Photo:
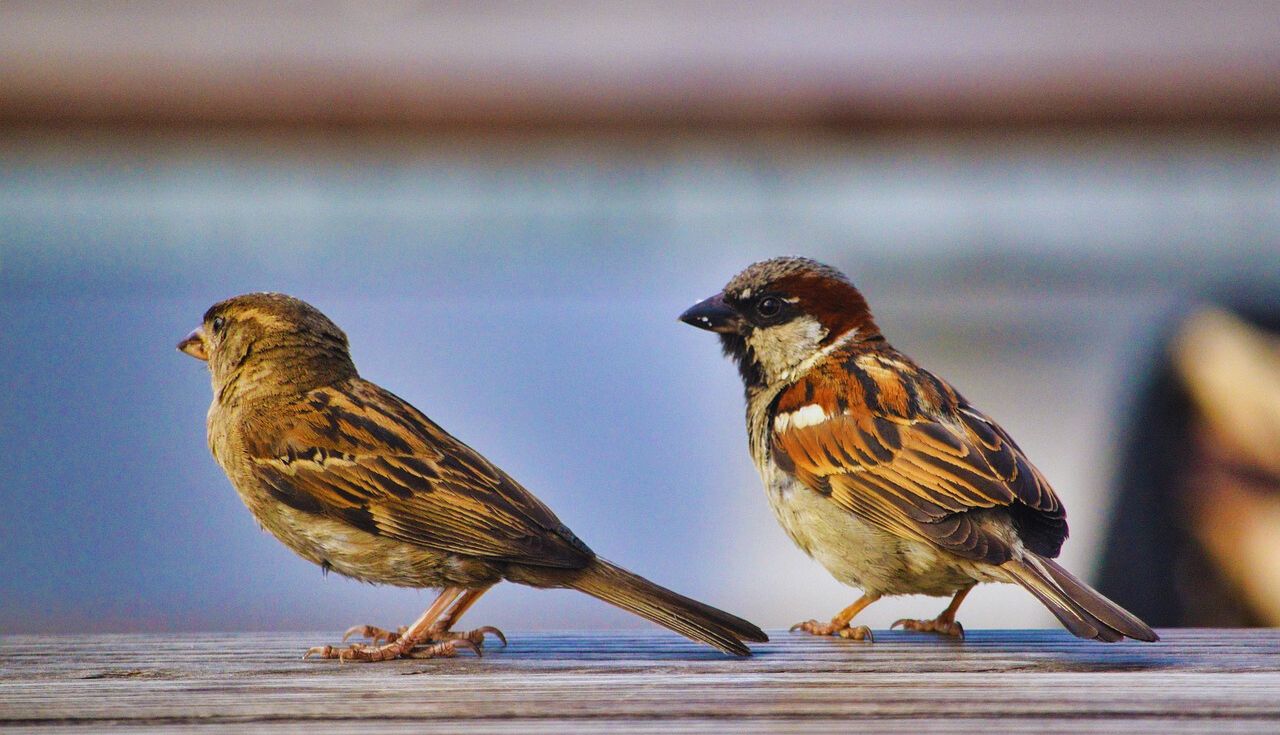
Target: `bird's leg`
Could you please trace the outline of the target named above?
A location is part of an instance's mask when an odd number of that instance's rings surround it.
[[[957,592],[945,610],[932,620],[900,619],[892,624],[891,629],[901,626],[906,630],[937,633],[958,638],[964,640],[964,627],[954,618],[960,605],[974,585],[971,585]]]
[[[469,609],[488,588],[467,589],[449,609],[434,622],[428,630],[425,639],[433,641],[443,641],[464,637],[481,646],[486,632],[496,635],[506,646],[505,636],[495,627],[487,626],[465,633],[453,633],[451,628],[458,618]],[[376,644],[384,641],[388,643],[396,641],[408,630],[408,626],[402,626],[395,631],[390,631],[371,625],[359,625],[349,628],[343,635],[343,642],[354,635],[365,638]]]
[[[310,648],[304,655],[304,659],[314,654],[322,658],[335,658],[340,660],[379,661],[400,658],[426,658],[455,656],[459,647],[472,649],[479,656],[481,648],[468,638],[451,639],[422,646],[423,641],[431,641],[429,634],[431,628],[453,603],[470,592],[464,588],[446,587],[423,615],[393,640],[383,645],[355,644],[344,649],[327,645]]]
[[[815,620],[811,620],[793,625],[789,631],[801,631],[815,635],[825,636],[834,634],[847,639],[873,641],[871,630],[865,625],[851,627],[849,623],[859,612],[877,600],[879,595],[865,594],[855,602],[843,610],[828,623],[820,623]]]
[[[493,634],[506,646],[508,641],[502,631],[492,626],[483,626],[467,632],[455,632],[450,629],[456,622],[489,588],[468,589],[428,630],[426,637],[432,641],[466,640],[479,647],[483,647],[485,634]]]

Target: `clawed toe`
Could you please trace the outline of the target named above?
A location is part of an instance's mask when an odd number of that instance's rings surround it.
[[[359,625],[349,628],[342,637],[343,642],[355,636],[367,639],[369,643],[357,643],[345,647],[328,645],[311,647],[303,655],[304,660],[313,656],[324,659],[337,659],[341,661],[382,661],[406,658],[419,659],[456,656],[461,650],[469,650],[478,656],[482,655],[482,650],[486,635],[493,634],[507,646],[506,636],[495,627],[486,626],[464,633],[456,633],[450,630],[454,623],[488,588],[449,587],[444,589],[431,605],[412,625],[400,628],[394,632],[370,625]]]
[[[326,645],[322,646],[315,646],[308,649],[303,655],[303,660],[308,659],[311,655],[316,655],[321,658],[333,658],[336,648],[330,645]]]
[[[382,646],[370,646],[362,644],[356,644],[346,647],[339,647],[328,645],[311,647],[303,655],[304,660],[314,655],[323,659],[337,659],[342,662],[351,661],[380,661],[399,657],[403,655],[402,647],[397,644],[393,643]]]
[[[425,659],[456,656],[460,649],[469,649],[478,656],[482,656],[482,645],[464,637],[426,644],[414,644],[406,645],[404,639],[380,646],[357,644],[344,648],[327,645],[309,648],[302,658],[306,659],[313,655],[326,659],[337,659],[342,662],[351,661],[373,662],[402,658]]]
[[[463,639],[482,646],[484,642],[486,634],[491,634],[500,640],[504,648],[508,645],[507,639],[501,630],[493,626],[483,626],[470,631],[463,635]]]
[[[815,620],[809,620],[792,626],[788,631],[793,632],[800,631],[814,635],[823,636],[835,635],[846,639],[873,642],[873,636],[871,630],[864,625],[850,627],[847,623],[841,623],[834,621],[827,623],[821,623]]]
[[[508,644],[505,636],[502,631],[493,626],[484,626],[465,632],[433,629],[429,631],[425,637],[425,641],[438,642],[457,640],[467,640],[478,645],[483,646],[486,634],[492,634],[501,641],[504,647]]]
[[[829,624],[824,623],[820,623],[816,620],[811,619],[806,621],[795,624],[789,628],[789,632],[795,632],[799,631],[817,635],[829,635],[831,631]]]
[[[481,656],[486,635],[493,635],[506,646],[508,641],[502,631],[492,626],[483,626],[467,632],[456,632],[448,630],[430,630],[416,639],[405,638],[406,627],[394,632],[369,625],[357,625],[347,630],[342,637],[343,642],[354,636],[368,639],[371,643],[359,643],[344,647],[327,645],[311,647],[303,655],[304,660],[313,656],[324,659],[337,659],[341,661],[381,661],[399,658],[427,659],[441,657],[454,657],[462,650],[469,650]]]
[[[845,639],[870,642],[875,642],[871,630],[868,626],[862,625],[858,626],[846,626],[836,632],[838,636]]]
[[[345,642],[352,636],[356,636],[370,640],[373,644],[384,643],[392,643],[399,639],[406,629],[405,627],[398,628],[398,631],[390,631],[371,625],[358,625],[352,627],[345,631],[342,637],[342,641]]]
[[[901,619],[896,621],[892,624],[891,629],[901,626],[905,630],[936,633],[964,640],[964,628],[958,621],[939,618],[930,620]]]
[[[450,658],[456,656],[460,646],[470,649],[478,657],[482,656],[482,645],[464,637],[460,637],[416,648],[404,655],[409,658],[424,659],[443,657]]]

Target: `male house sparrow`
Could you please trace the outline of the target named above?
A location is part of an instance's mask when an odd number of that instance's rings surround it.
[[[868,627],[848,625],[857,613],[882,596],[906,594],[953,596],[951,603],[935,620],[898,620],[906,629],[963,636],[954,614],[966,595],[977,582],[1017,582],[1033,594],[1076,636],[1106,641],[1158,639],[1149,627],[1053,562],[1068,534],[1064,510],[1048,484],[1004,430],[945,383],[887,344],[860,293],[841,272],[806,258],[783,257],[754,264],[733,278],[722,292],[691,307],[680,318],[691,325],[719,333],[725,353],[736,361],[746,389],[749,446],[775,515],[794,542],[842,582],[863,589],[864,595],[826,624],[811,620],[793,627],[814,634],[870,639]]]
[[[542,588],[574,588],[731,654],[749,655],[745,641],[767,641],[765,634],[751,623],[663,588],[601,559],[525,488],[403,400],[358,376],[343,331],[312,306],[283,294],[257,293],[234,297],[210,307],[199,326],[177,348],[209,364],[214,397],[207,419],[209,448],[258,522],[303,558],[355,579],[398,586],[443,588],[441,594],[418,620],[397,634],[362,625],[347,631],[372,638],[374,643],[341,649],[326,645],[307,651],[328,658],[366,660],[453,655],[461,644],[479,653],[485,632],[503,635],[488,626],[462,635],[451,631],[453,624],[490,587],[503,579]]]

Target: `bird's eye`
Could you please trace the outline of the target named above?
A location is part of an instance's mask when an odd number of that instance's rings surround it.
[[[220,332],[223,328],[225,324],[225,320],[223,316],[218,316],[213,319],[212,323],[212,327],[215,332]]]
[[[782,301],[775,297],[770,296],[762,299],[757,303],[756,308],[761,317],[770,318],[778,315],[782,309]]]

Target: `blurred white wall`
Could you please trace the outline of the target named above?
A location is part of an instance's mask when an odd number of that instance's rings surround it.
[[[675,315],[754,260],[782,253],[805,253],[843,267],[864,289],[891,339],[1000,419],[1052,480],[1070,511],[1073,533],[1064,561],[1087,576],[1106,522],[1111,454],[1127,384],[1163,308],[1213,282],[1280,279],[1280,154],[1273,138],[1207,140],[1187,135],[1017,134],[781,138],[747,135],[640,142],[575,136],[470,137],[129,134],[36,137],[24,132],[0,137],[0,374],[0,463],[7,503],[40,507],[6,532],[0,630],[276,628],[339,628],[362,619],[387,625],[411,618],[427,593],[375,589],[321,574],[258,530],[208,455],[202,433],[209,391],[203,367],[172,349],[213,301],[247,290],[284,290],[316,303],[348,331],[361,370],[411,401],[529,485],[602,554],[772,627],[835,612],[855,595],[794,549],[770,516],[745,449],[740,384],[711,337],[675,322]],[[642,625],[582,596],[510,588],[487,597],[475,615],[497,625],[549,628]],[[990,587],[972,595],[963,618],[970,627],[1049,624],[1049,617],[1019,589]],[[934,612],[942,601],[906,600],[881,602],[866,614],[872,625]]]
[[[313,301],[349,332],[358,366],[522,479],[604,556],[771,627],[835,613],[855,596],[791,546],[771,518],[746,452],[739,382],[710,337],[675,322],[675,315],[753,260],[783,253],[805,253],[844,268],[864,290],[890,338],[1003,422],[1050,478],[1070,510],[1066,565],[1088,576],[1106,523],[1113,446],[1137,365],[1165,308],[1214,284],[1280,283],[1280,5],[1273,3],[757,3],[474,3],[131,3],[11,2],[0,5],[0,469],[0,501],[24,511],[0,533],[0,632],[48,630],[342,629],[358,621],[393,626],[418,614],[429,593],[371,588],[320,573],[257,529],[204,448],[203,417],[210,394],[202,367],[172,349],[212,302],[243,290],[282,290]],[[485,596],[475,620],[519,629],[643,625],[582,596],[509,587]],[[970,627],[1052,624],[1032,598],[1013,588],[975,592],[961,618]],[[865,614],[870,625],[937,612],[942,600],[882,601]]]

